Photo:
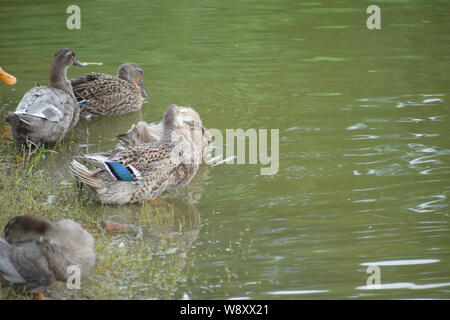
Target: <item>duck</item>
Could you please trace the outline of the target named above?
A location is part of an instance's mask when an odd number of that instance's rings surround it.
[[[117,135],[117,139],[126,146],[136,146],[142,144],[160,140],[164,131],[164,121],[159,121],[153,122],[149,124],[144,121],[140,121],[139,123],[135,124],[125,133]],[[210,131],[202,125],[202,121],[197,111],[190,107],[178,106],[182,116],[183,125],[191,132],[191,138],[196,143],[200,144],[198,147],[202,149],[202,155],[205,160],[211,147],[212,139]],[[200,136],[201,134],[201,140],[196,141],[195,139]],[[200,129],[202,131],[195,131]]]
[[[5,82],[5,83],[9,85],[13,85],[15,84],[17,80],[13,75],[9,74],[0,67],[0,79]]]
[[[183,124],[181,112],[177,105],[173,104],[166,109],[163,122],[164,130],[160,140],[133,146],[118,148],[106,152],[88,154],[74,157],[70,165],[71,174],[77,181],[88,186],[94,197],[101,202],[109,204],[122,204],[151,201],[159,197],[165,190],[179,186],[187,185],[195,175],[199,167],[202,151],[194,144],[189,131]],[[96,168],[91,170],[76,160],[93,164]]]
[[[70,219],[64,219],[53,222],[36,215],[21,215],[10,219],[5,226],[3,232],[3,238],[0,237],[0,277],[3,283],[11,283],[17,286],[24,286],[30,293],[36,293],[39,299],[44,299],[43,291],[56,281],[67,282],[72,274],[71,268],[78,268],[80,281],[84,280],[90,273],[97,263],[94,247],[95,242],[92,236],[78,223]]]
[[[148,96],[146,91],[143,86],[143,79],[144,71],[138,64],[129,62],[121,65],[117,71],[117,76],[113,76],[101,73],[91,73],[72,79],[71,82],[75,96],[81,108],[81,117],[87,118],[122,114],[126,113],[135,112],[142,108],[143,99]]]
[[[14,112],[10,112],[6,115],[5,119],[11,126],[13,138],[22,143],[26,144],[30,141],[37,145],[41,145],[52,146],[63,139],[66,134],[76,125],[79,119],[80,109],[73,93],[71,84],[67,77],[67,70],[71,65],[84,66],[75,56],[75,53],[69,48],[61,48],[55,53],[51,67],[50,74],[50,86],[37,86],[27,91]]]

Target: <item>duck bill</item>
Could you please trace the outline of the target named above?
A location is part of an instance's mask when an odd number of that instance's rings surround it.
[[[7,73],[1,68],[0,69],[0,79],[9,85],[14,85],[16,82],[17,81],[15,77]]]
[[[79,61],[79,60],[75,58],[73,62],[73,66],[74,65],[82,67],[87,66],[87,64]]]
[[[143,98],[147,98],[148,96],[148,95],[144,87],[143,88],[143,84],[141,82],[140,87],[141,94]]]

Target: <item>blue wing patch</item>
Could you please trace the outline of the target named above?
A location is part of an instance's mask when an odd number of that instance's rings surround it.
[[[81,101],[80,101],[77,103],[81,106],[79,107],[89,107],[89,105],[83,100]]]
[[[105,162],[105,163],[108,168],[110,172],[117,180],[124,181],[135,181],[135,179],[132,170],[119,162]]]

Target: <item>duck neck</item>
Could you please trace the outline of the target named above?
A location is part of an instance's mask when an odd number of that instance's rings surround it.
[[[180,137],[176,129],[178,128],[173,124],[167,124],[169,125],[165,125],[162,138],[161,137],[161,141],[164,141],[164,143],[175,143],[179,138]]]
[[[67,72],[68,66],[63,67],[54,61],[52,64],[50,74],[50,86],[61,90],[64,91],[70,95],[75,99],[70,81],[67,78]]]

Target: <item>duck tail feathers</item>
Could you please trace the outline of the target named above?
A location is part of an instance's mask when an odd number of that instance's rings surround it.
[[[9,123],[11,126],[23,129],[27,129],[28,130],[31,123],[27,118],[27,117],[22,114],[20,114],[13,112],[8,112],[8,113],[5,118],[5,121]]]
[[[110,161],[109,158],[110,155],[105,153],[94,153],[96,154],[92,154],[77,156],[75,156],[74,159],[77,159],[82,161],[91,163],[99,167],[104,168],[104,163]]]
[[[92,176],[92,172],[88,170],[88,168],[80,163],[74,159],[73,160],[70,165],[70,170],[73,177],[77,180],[91,187],[98,188],[104,187],[104,184],[98,179]]]

